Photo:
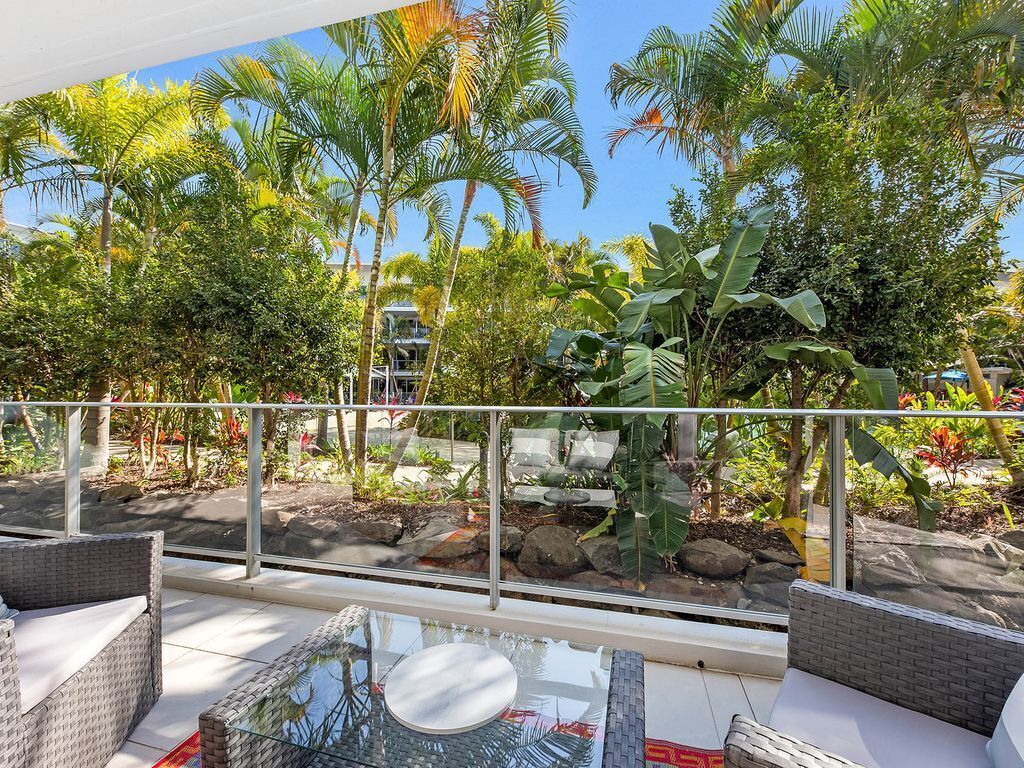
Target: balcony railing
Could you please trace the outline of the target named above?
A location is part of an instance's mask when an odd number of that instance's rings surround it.
[[[950,423],[966,434],[989,418],[1024,426],[1024,413],[753,409],[639,409],[424,406],[326,406],[305,404],[89,403],[0,403],[8,413],[30,408],[43,454],[53,459],[0,478],[0,531],[17,534],[70,535],[127,530],[165,530],[167,552],[244,561],[248,579],[264,564],[334,571],[481,591],[495,609],[504,595],[523,594],[637,610],[664,611],[771,624],[786,624],[786,587],[798,575],[927,607],[1014,626],[1024,626],[1024,551],[985,530],[945,532],[913,520],[912,501],[898,513],[877,504],[872,494],[898,499],[891,482],[850,460],[849,427],[912,430]],[[622,431],[624,419],[641,416],[636,425],[667,418],[671,435],[696,430],[694,461],[648,451],[645,470],[665,507],[639,505],[623,465],[632,435]],[[639,582],[625,571],[617,539],[605,533],[580,540],[585,532],[618,529],[618,539],[629,538],[617,516],[629,504],[655,536],[687,538],[679,557],[656,558]],[[356,411],[367,412],[371,442],[371,459],[382,464],[393,447],[408,443],[394,483],[386,472],[353,473],[341,455],[339,427],[351,431]],[[97,472],[82,447],[83,414],[90,408],[110,408],[116,437],[109,472]],[[795,424],[815,450],[795,469],[777,456]],[[797,471],[798,513],[794,518],[781,506],[779,473]],[[168,431],[172,415],[206,436],[201,446]],[[677,513],[680,506],[695,509],[688,532],[653,518]],[[419,435],[411,435],[403,419],[422,410]],[[985,482],[963,467],[959,482],[985,487]],[[208,472],[187,477],[189,461],[207,466]],[[263,434],[275,435],[274,454],[266,455]],[[727,427],[727,439],[717,438],[715,417]],[[651,548],[650,535],[640,533],[639,547]]]

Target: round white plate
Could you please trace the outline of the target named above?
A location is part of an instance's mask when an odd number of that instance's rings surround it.
[[[385,704],[394,718],[410,729],[429,734],[454,734],[473,730],[495,719],[514,701],[517,690],[517,676],[514,668],[507,658],[483,645],[453,643],[434,646],[420,651],[398,663],[387,676],[384,691]]]

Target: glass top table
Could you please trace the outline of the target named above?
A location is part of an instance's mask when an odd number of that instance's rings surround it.
[[[275,742],[316,759],[314,764],[377,768],[416,768],[431,766],[450,768],[596,768],[602,765],[604,733],[609,704],[609,682],[613,650],[362,609],[362,613],[340,634],[304,657],[227,722],[228,729]],[[511,706],[496,719],[470,732],[442,736],[423,734],[404,727],[387,711],[384,696],[390,671],[405,658],[431,646],[455,643],[482,644],[508,658],[518,675],[518,690]]]

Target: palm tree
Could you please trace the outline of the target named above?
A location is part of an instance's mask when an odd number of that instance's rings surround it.
[[[585,208],[596,189],[597,179],[584,147],[583,130],[574,109],[576,86],[571,69],[557,57],[558,48],[565,43],[568,16],[562,4],[553,0],[490,0],[486,7],[483,33],[480,39],[477,93],[472,119],[455,130],[455,151],[477,166],[493,168],[488,183],[503,199],[507,212],[515,201],[522,204],[530,218],[535,245],[539,245],[542,235],[539,201],[543,185],[539,178],[523,176],[516,168],[517,160],[542,161],[565,165],[576,173],[582,183]],[[465,185],[461,209],[447,263],[447,273],[440,288],[426,360],[416,394],[416,406],[426,403],[443,343],[445,320],[457,273],[463,235],[481,181],[469,179]],[[393,472],[418,427],[420,412],[416,412],[411,429],[406,431],[396,446],[389,465]]]
[[[33,172],[48,160],[47,154],[59,151],[60,145],[59,140],[40,125],[36,111],[30,101],[0,104],[0,233],[6,229],[6,219],[4,211],[4,200],[6,192],[11,188],[27,184]]]
[[[610,156],[627,139],[638,138],[657,143],[659,154],[671,148],[677,155],[701,169],[717,163],[727,177],[735,171],[745,144],[771,103],[777,84],[769,69],[775,40],[801,0],[724,0],[709,30],[696,35],[681,35],[664,26],[652,29],[635,56],[611,67],[607,88],[613,107],[626,107],[634,110],[621,127],[608,135]]]
[[[112,269],[114,198],[149,170],[150,163],[163,147],[176,143],[195,129],[196,123],[190,104],[190,86],[168,82],[164,90],[144,87],[126,76],[117,76],[59,91],[39,101],[43,124],[58,133],[63,139],[64,151],[58,162],[60,171],[49,183],[66,189],[76,185],[98,187],[100,200],[100,255],[107,275]],[[85,434],[89,465],[106,468],[109,454],[109,407],[90,408],[86,417]],[[90,401],[107,402],[111,397],[109,376],[99,372],[90,384],[87,396]]]
[[[441,212],[446,203],[438,184],[465,177],[465,166],[438,152],[440,141],[450,126],[459,126],[469,119],[477,93],[475,74],[480,62],[475,48],[480,32],[477,14],[463,14],[459,5],[449,0],[431,0],[324,29],[342,51],[359,60],[362,86],[371,92],[380,131],[380,170],[375,192],[379,205],[362,328],[357,396],[360,403],[369,402],[370,374],[374,354],[378,304],[377,294],[382,250],[387,233],[387,223],[395,206],[405,200],[430,198],[430,211]],[[365,466],[367,413],[360,411],[356,419],[356,466]],[[429,220],[432,234],[445,234],[444,222],[436,215]]]

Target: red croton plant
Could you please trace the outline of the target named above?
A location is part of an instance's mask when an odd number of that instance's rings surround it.
[[[951,487],[955,487],[957,478],[964,470],[972,465],[978,454],[972,447],[972,440],[950,430],[948,426],[940,426],[932,429],[929,436],[930,447],[924,447],[917,450],[916,455],[920,458],[930,467],[941,469]]]

